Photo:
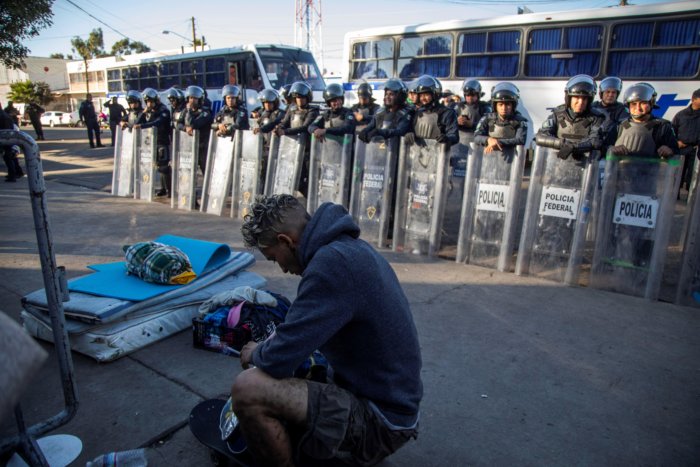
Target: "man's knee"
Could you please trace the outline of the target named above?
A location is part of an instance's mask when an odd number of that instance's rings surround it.
[[[231,389],[231,393],[234,411],[241,407],[248,406],[256,402],[259,395],[264,392],[263,389],[266,384],[266,376],[259,370],[253,368],[241,372],[235,379]]]

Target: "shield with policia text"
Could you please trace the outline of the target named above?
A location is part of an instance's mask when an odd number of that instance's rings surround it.
[[[445,212],[443,223],[443,233],[441,241],[441,249],[444,251],[446,247],[452,247],[451,252],[458,243],[465,184],[465,179],[469,157],[471,150],[471,143],[474,138],[473,133],[459,131],[459,142],[450,147],[450,151]],[[449,255],[455,254],[452,252]]]
[[[596,243],[591,274],[591,286],[654,300],[658,297],[674,211],[674,204],[680,181],[681,157],[677,156],[668,159],[637,157],[619,157],[609,154],[606,159],[605,179],[601,196],[600,212],[597,226]]]
[[[355,146],[355,150],[350,201],[350,212],[360,228],[362,238],[380,248],[386,248],[394,201],[394,181],[398,158],[399,138],[386,139],[379,137],[374,137],[368,144],[358,139]]]
[[[299,135],[285,135],[280,137],[276,135],[272,136],[270,147],[270,152],[265,187],[265,195],[280,194],[294,194],[299,184],[305,149],[308,141],[309,134],[301,134]]]
[[[155,128],[133,130],[136,136],[135,184],[134,191],[134,198],[149,201],[153,201],[154,193],[154,181],[156,177],[156,171],[157,129]]]
[[[501,151],[484,152],[484,147],[473,145],[471,154],[468,160],[460,230],[457,247],[457,261],[489,267],[509,272],[511,268],[513,251],[517,237],[515,232],[518,216],[525,151],[523,146],[505,148]]]
[[[349,198],[353,134],[348,134],[336,136],[326,134],[323,141],[318,140],[315,136],[311,138],[311,149],[309,169],[309,182],[307,210],[312,215],[318,207],[325,202],[331,202],[342,205],[347,208]]]
[[[397,197],[392,247],[394,251],[404,251],[422,255],[436,256],[440,246],[440,240],[445,203],[448,163],[447,146],[430,139],[417,138],[415,144],[409,145],[403,144],[400,153],[397,184]]]
[[[202,191],[200,207],[199,211],[221,216],[224,211],[230,191],[234,153],[234,139],[230,136],[225,136],[219,137],[213,129],[210,135],[208,153]]]
[[[531,172],[530,182],[515,272],[519,275],[534,275],[572,285],[577,284],[580,275],[587,230],[595,184],[597,152],[592,152],[590,157],[586,157],[579,161],[570,158],[563,160],[558,157],[558,150],[537,146]]]
[[[134,189],[134,165],[135,141],[134,132],[130,129],[123,129],[118,126],[117,131],[114,154],[114,163],[112,185],[112,195],[119,196],[132,196]]]
[[[194,130],[192,135],[188,135],[185,131],[181,131],[176,129],[173,133],[172,168],[173,170],[171,207],[180,209],[191,210],[195,209],[196,199],[197,157],[197,153],[199,138],[199,130]]]
[[[680,305],[700,307],[700,201],[698,195],[698,178],[700,174],[700,165],[697,160],[694,167],[693,176],[689,192],[686,216],[684,222],[683,248],[682,262],[679,277],[675,303]]]
[[[263,133],[255,134],[250,130],[237,130],[236,135],[236,143],[234,163],[234,181],[232,191],[231,217],[242,219],[249,213],[252,205],[255,201],[255,197],[263,192],[263,181],[262,166],[264,142]]]

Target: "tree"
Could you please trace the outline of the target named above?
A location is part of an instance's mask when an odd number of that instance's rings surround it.
[[[70,41],[74,52],[78,54],[83,59],[85,67],[86,93],[89,93],[89,84],[88,61],[94,58],[106,56],[104,49],[103,33],[100,27],[92,30],[86,40],[76,36]]]
[[[49,58],[60,59],[64,59],[73,60],[73,55],[71,54],[64,55],[63,53],[52,53],[49,57]]]
[[[34,102],[43,106],[54,100],[54,98],[51,93],[49,85],[45,82],[38,82],[34,83],[29,80],[25,81],[12,83],[10,86],[10,91],[8,94],[8,100],[12,100],[14,102],[27,103]]]
[[[51,8],[54,0],[1,0],[0,5],[0,61],[6,66],[12,68],[22,68],[30,49],[21,43],[38,35],[40,30],[51,25],[53,14]]]
[[[133,53],[139,53],[148,52],[151,50],[148,46],[141,42],[137,41],[130,41],[127,37],[114,43],[111,50],[111,55],[119,57]]]

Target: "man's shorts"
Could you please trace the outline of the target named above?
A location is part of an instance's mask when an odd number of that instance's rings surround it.
[[[333,384],[325,384],[307,380],[308,394],[307,425],[299,443],[299,450],[313,459],[338,459],[353,465],[366,466],[374,465],[395,451],[412,438],[417,438],[417,428],[398,430],[390,430],[370,406],[368,402]]]

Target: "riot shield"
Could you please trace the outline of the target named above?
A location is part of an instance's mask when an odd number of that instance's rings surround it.
[[[122,129],[120,126],[117,130],[117,136],[115,144],[114,162],[112,186],[112,195],[119,196],[132,196],[134,188],[134,166],[135,140],[133,131],[130,129]]]
[[[599,221],[597,225],[596,242],[591,274],[591,286],[654,300],[658,298],[674,209],[674,203],[680,181],[680,156],[666,160],[655,158],[629,157],[617,157],[609,154],[606,161],[605,178],[601,199]]]
[[[510,272],[516,238],[515,231],[518,218],[522,177],[525,155],[524,146],[507,148],[503,151],[484,152],[484,147],[472,145],[472,151],[468,161],[465,182],[465,189],[457,248],[457,261],[489,267],[504,271]]]
[[[531,170],[531,176],[515,272],[519,275],[530,274],[572,285],[578,283],[593,195],[596,181],[597,167],[597,152],[591,153],[591,157],[578,161],[571,158],[564,160],[557,157],[558,150],[538,146]]]
[[[465,185],[465,179],[470,151],[472,150],[471,144],[474,138],[473,133],[468,133],[459,131],[459,142],[450,148],[450,156],[449,161],[447,194],[444,219],[443,224],[443,233],[441,243],[441,248],[450,247],[454,247],[458,242]]]
[[[154,193],[154,182],[156,175],[156,170],[157,128],[135,129],[134,131],[136,138],[135,184],[134,193],[134,198],[149,201],[153,201]]]
[[[353,134],[346,134],[340,136],[326,135],[323,141],[319,141],[316,137],[312,137],[309,171],[309,183],[307,209],[311,215],[323,202],[331,202],[342,205],[347,208],[350,188],[350,181]]]
[[[208,153],[201,197],[200,211],[221,216],[224,210],[230,190],[232,174],[232,168],[234,156],[234,142],[233,138],[229,136],[219,137],[213,129],[210,135]]]
[[[309,135],[300,134],[302,135],[285,135],[280,137],[276,135],[272,135],[268,168],[268,174],[266,178],[265,191],[265,195],[280,194],[294,194],[299,184],[304,154]]]
[[[392,248],[396,251],[405,251],[420,255],[436,256],[439,249],[447,185],[448,157],[446,146],[433,140],[418,139],[414,145],[401,144],[397,186],[397,199]]]
[[[356,142],[350,201],[350,212],[360,228],[362,237],[369,242],[381,248],[386,247],[393,207],[394,187],[399,148],[399,138],[393,138],[386,140],[380,137],[375,137],[367,144],[358,139]]]
[[[243,219],[248,213],[257,196],[262,193],[262,160],[264,141],[262,133],[256,134],[249,130],[243,131],[239,129],[236,133],[236,144],[234,164],[234,179],[232,195],[231,217]]]
[[[698,177],[700,177],[700,163],[695,161],[692,179],[689,192],[687,209],[684,224],[684,234],[681,238],[684,242],[682,260],[675,303],[680,305],[700,307],[700,201],[698,197]]]
[[[199,135],[199,131],[195,130],[191,136],[184,131],[174,130],[173,132],[172,167],[173,171],[171,207],[180,209],[193,210],[196,204],[197,153]]]

